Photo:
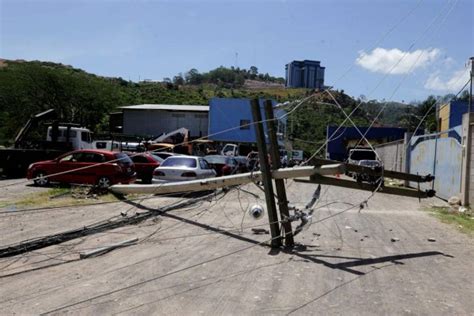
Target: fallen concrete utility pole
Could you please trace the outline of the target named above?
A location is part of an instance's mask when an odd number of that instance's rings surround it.
[[[377,184],[361,183],[354,181],[328,177],[317,175],[313,175],[315,176],[311,176],[309,180],[301,179],[295,179],[296,182],[310,183],[330,185],[354,189],[370,191],[375,191],[377,188],[377,192],[381,193],[404,196],[420,198],[425,198],[432,197],[436,194],[434,190],[430,190],[422,191],[413,189],[392,187],[378,186]]]
[[[208,190],[212,190],[218,188],[246,184],[253,182],[261,181],[262,179],[260,170],[255,172],[239,174],[213,178],[159,184],[143,185],[139,184],[121,185],[114,185],[110,187],[113,192],[123,194],[159,194],[172,193],[191,192]],[[344,167],[341,163],[332,165],[326,165],[318,167],[308,166],[304,167],[282,168],[271,172],[273,179],[283,179],[304,177],[308,177],[315,174],[324,175],[334,175],[344,173]]]
[[[359,173],[362,173],[373,176],[382,176],[386,178],[400,179],[408,181],[421,183],[422,182],[430,182],[434,180],[434,176],[430,175],[418,175],[401,172],[388,170],[385,170],[380,167],[376,168],[367,167],[353,164],[344,163],[346,172],[347,171]],[[340,162],[332,160],[316,158],[314,158],[311,160],[314,165],[319,166],[331,164],[340,163]]]

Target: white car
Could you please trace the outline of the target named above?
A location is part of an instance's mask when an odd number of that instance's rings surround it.
[[[156,168],[153,173],[153,183],[161,183],[181,181],[186,181],[207,178],[215,177],[216,173],[202,157],[190,156],[180,155],[182,156],[172,156],[164,160],[159,167]]]

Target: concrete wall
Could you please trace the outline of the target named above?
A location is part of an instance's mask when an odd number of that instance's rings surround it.
[[[400,140],[376,146],[375,145],[375,149],[379,157],[384,165],[384,169],[389,170],[403,172],[405,171],[405,166],[404,162],[406,153],[405,149],[404,140]]]
[[[448,103],[440,106],[438,115],[440,122],[439,130],[441,131],[445,131],[449,129],[449,120],[450,104]]]
[[[208,131],[208,112],[202,112],[171,111],[155,110],[124,110],[123,119],[123,131],[125,134],[148,135],[158,136],[165,133],[184,127],[190,130],[190,137],[197,137],[206,136]]]
[[[463,115],[462,122],[462,155],[463,161],[462,165],[461,188],[461,201],[463,205],[474,205],[474,141],[473,143],[474,135],[474,113],[467,113]]]

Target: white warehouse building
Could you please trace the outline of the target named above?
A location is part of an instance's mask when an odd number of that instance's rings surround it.
[[[123,133],[130,135],[141,135],[158,136],[164,133],[168,133],[183,127],[188,129],[192,138],[207,136],[209,120],[208,122],[209,106],[205,105],[179,105],[157,104],[141,104],[121,107],[123,114]]]

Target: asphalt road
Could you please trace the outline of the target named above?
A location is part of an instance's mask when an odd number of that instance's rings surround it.
[[[255,221],[243,212],[253,203],[263,203],[263,192],[251,185],[244,187],[254,194],[236,190],[186,209],[173,211],[139,224],[85,237],[14,257],[0,259],[0,310],[5,314],[70,313],[80,315],[115,314],[144,315],[152,314],[165,315],[289,315],[327,314],[332,315],[471,315],[474,310],[473,258],[474,246],[472,238],[462,234],[454,227],[441,223],[421,208],[431,203],[443,203],[437,199],[419,203],[417,199],[376,194],[360,212],[358,207],[371,193],[324,186],[310,226],[294,238],[298,245],[292,249],[272,250],[264,244],[271,236],[252,232],[252,228],[268,229],[268,217]],[[128,216],[177,201],[178,197],[155,197],[141,201],[140,205],[122,202],[104,205],[57,209],[38,212],[12,212],[0,214],[1,246],[27,239],[83,226],[127,212]],[[92,249],[135,237],[139,238],[139,244],[118,249],[94,258],[79,260],[79,252]],[[310,198],[316,186],[291,182],[287,183],[290,204],[302,207]]]

